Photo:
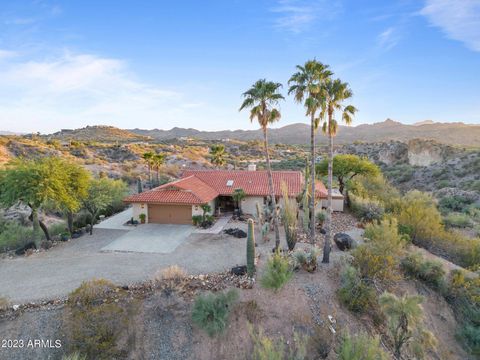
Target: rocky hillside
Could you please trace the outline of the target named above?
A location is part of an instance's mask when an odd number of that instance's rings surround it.
[[[396,140],[401,141],[408,141],[415,138],[423,138],[432,139],[445,144],[467,146],[480,146],[480,125],[469,125],[461,123],[436,123],[430,121],[408,125],[388,119],[383,122],[372,124],[364,124],[352,127],[342,126],[341,125],[335,142],[342,144],[360,141],[365,142],[372,142]],[[134,129],[130,131],[136,134],[151,137],[158,140],[174,139],[185,137],[194,137],[199,139],[212,140],[230,139],[257,140],[262,138],[261,130],[212,131],[201,131],[194,129],[174,128],[170,130],[162,130],[156,129],[150,130]],[[305,144],[309,142],[310,136],[310,127],[306,124],[298,123],[270,130],[269,135],[271,143],[298,144]],[[325,137],[320,135],[317,139],[319,143],[325,143]]]
[[[69,129],[63,129],[60,131],[47,136],[50,139],[56,139],[64,141],[72,140],[83,141],[115,142],[149,141],[150,137],[137,134],[111,126],[86,126],[88,127],[73,130]]]
[[[432,140],[413,139],[408,142],[395,141],[370,143],[356,143],[337,147],[337,153],[351,153],[367,157],[381,166],[384,172],[394,184],[404,190],[417,189],[427,191],[433,191],[447,187],[455,187],[463,190],[480,192],[480,150],[459,148],[443,144]]]

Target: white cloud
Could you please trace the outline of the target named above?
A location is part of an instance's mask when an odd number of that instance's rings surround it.
[[[105,58],[89,54],[73,54],[68,52],[56,58],[40,61],[9,61],[0,69],[0,121],[2,128],[20,131],[53,131],[57,129],[84,126],[88,124],[110,124],[126,128],[141,127],[166,127],[168,122],[177,122],[194,116],[194,111],[204,104],[197,99],[186,98],[182,93],[140,81],[130,72],[126,62],[118,59]]]
[[[480,0],[426,0],[426,4],[419,14],[426,16],[432,26],[439,27],[449,38],[463,42],[470,49],[476,51],[480,51]]]
[[[391,49],[397,45],[400,39],[400,37],[397,30],[393,27],[390,27],[385,30],[379,34],[377,40],[380,47],[386,50],[390,50]]]
[[[288,31],[294,33],[300,33],[305,31],[311,26],[313,22],[321,18],[330,18],[338,13],[339,7],[339,3],[336,1],[331,1],[319,0],[313,1],[291,0],[279,0],[277,6],[271,9],[271,12],[278,14],[278,16],[274,21],[274,27],[279,29]]]
[[[17,53],[13,51],[0,49],[0,60],[9,58],[17,56]]]

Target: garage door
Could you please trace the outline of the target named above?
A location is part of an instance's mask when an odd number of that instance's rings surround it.
[[[148,208],[149,223],[174,224],[192,224],[192,206],[176,205],[149,205]]]

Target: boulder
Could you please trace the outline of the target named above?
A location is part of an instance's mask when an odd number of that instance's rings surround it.
[[[231,271],[232,274],[238,276],[242,276],[246,274],[247,272],[247,268],[244,264],[243,266],[237,266],[232,268]]]
[[[342,251],[348,250],[353,248],[357,245],[355,240],[349,235],[345,233],[338,233],[334,235],[334,241],[338,248]]]
[[[224,232],[225,233],[232,236],[239,238],[245,238],[247,237],[247,233],[244,231],[238,228],[228,228],[230,229],[225,229]]]

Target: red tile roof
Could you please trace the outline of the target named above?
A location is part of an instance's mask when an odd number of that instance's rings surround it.
[[[268,175],[267,171],[240,171],[218,170],[186,170],[182,175],[186,177],[193,175],[201,180],[217,191],[221,195],[231,195],[235,189],[240,188],[244,190],[247,195],[252,196],[268,196],[270,192],[268,182]],[[302,192],[302,186],[303,178],[301,172],[297,171],[273,171],[272,173],[275,196],[282,196],[281,183],[286,182],[288,189],[289,196],[295,196]],[[229,181],[233,182],[231,186],[226,185]]]
[[[248,196],[268,196],[270,192],[268,182],[268,173],[265,171],[238,171],[216,170],[186,170],[183,175],[183,178],[142,193],[129,196],[123,201],[131,203],[186,204],[198,205],[206,203],[221,195],[227,196],[232,194],[236,188],[242,188]],[[303,188],[303,177],[300,171],[272,171],[275,196],[282,196],[281,185],[285,181],[290,196],[296,196],[302,192]],[[323,198],[327,198],[327,191],[322,182],[318,181],[316,187],[316,191],[317,197]]]
[[[323,182],[317,180],[316,183],[315,190],[317,199],[318,198],[327,198],[328,194],[328,192]],[[311,185],[311,182],[310,183]],[[310,193],[311,195],[311,192]]]
[[[194,176],[189,176],[163,185],[148,191],[133,195],[130,196],[124,199],[125,202],[134,203],[142,202],[146,203],[173,204],[187,204],[198,205],[206,203],[216,198],[219,194],[213,189],[198,178]]]

